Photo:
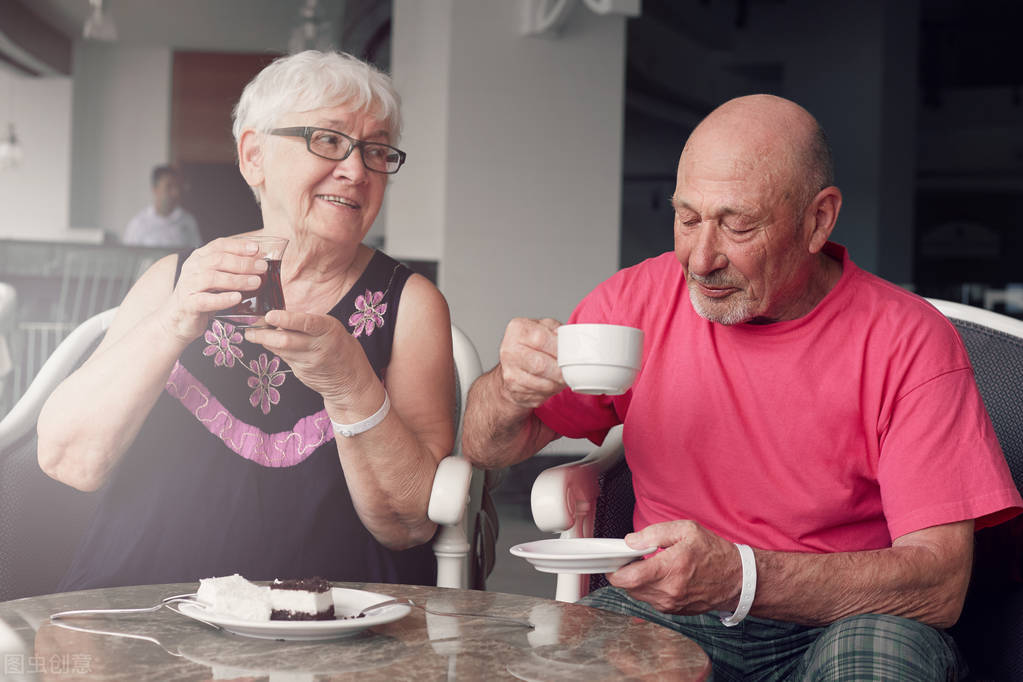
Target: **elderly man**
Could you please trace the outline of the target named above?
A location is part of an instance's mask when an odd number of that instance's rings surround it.
[[[476,382],[470,395],[463,444],[467,457],[484,466],[504,466],[523,460],[560,435],[601,440],[613,424],[625,423],[624,442],[636,496],[632,547],[658,546],[661,552],[609,574],[611,586],[587,596],[588,604],[643,617],[681,631],[700,642],[712,658],[717,679],[954,679],[960,665],[954,645],[944,632],[959,616],[970,575],[974,529],[1010,518],[1022,506],[977,390],[967,355],[953,327],[925,301],[858,268],[841,246],[828,241],[842,204],[821,126],[802,107],[778,97],[759,95],[731,100],[710,114],[691,134],[680,157],[673,201],[675,250],[620,272],[596,288],[576,309],[570,321],[624,324],[645,330],[644,366],[631,390],[623,396],[585,396],[566,389],[556,362],[556,320],[512,320],[501,345],[499,365]]]

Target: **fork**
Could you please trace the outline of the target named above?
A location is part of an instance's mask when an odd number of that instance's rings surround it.
[[[83,617],[105,615],[112,615],[153,612],[171,604],[181,602],[187,602],[206,609],[206,604],[197,600],[194,593],[185,594],[166,597],[156,604],[149,607],[144,607],[108,609],[86,609],[62,611],[49,616],[51,621],[72,617]]]
[[[467,612],[439,611],[416,603],[410,599],[391,598],[386,600],[366,606],[347,618],[356,618],[361,617],[372,611],[391,605],[406,605],[420,609],[432,615],[454,617],[463,617],[488,619],[504,623],[533,629],[535,626],[528,621],[514,618],[489,614]]]

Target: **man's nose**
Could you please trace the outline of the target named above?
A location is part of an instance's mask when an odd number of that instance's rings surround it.
[[[689,271],[698,276],[707,276],[718,270],[723,269],[728,265],[727,257],[720,248],[720,233],[717,225],[708,221],[701,224],[693,236],[689,258]]]

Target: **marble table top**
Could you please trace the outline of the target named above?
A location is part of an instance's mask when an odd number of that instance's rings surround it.
[[[698,680],[709,677],[710,662],[698,644],[676,632],[642,620],[584,606],[513,594],[390,584],[340,583],[336,586],[373,591],[411,600],[433,610],[479,612],[529,620],[533,629],[475,618],[436,616],[414,608],[406,617],[342,639],[322,641],[271,641],[240,636],[212,628],[164,608],[156,612],[74,619],[60,622],[134,637],[71,630],[49,620],[50,614],[68,609],[148,607],[171,595],[194,592],[196,583],[100,589],[27,598],[0,603],[0,680],[151,680],[170,681],[255,679],[286,682],[345,679],[372,680],[598,680],[647,679]]]

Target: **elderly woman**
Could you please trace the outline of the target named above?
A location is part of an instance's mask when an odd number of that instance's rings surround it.
[[[346,54],[309,51],[272,62],[245,89],[235,111],[234,127],[240,170],[259,202],[264,227],[242,236],[281,236],[289,240],[280,268],[286,309],[267,312],[264,328],[239,329],[215,315],[235,305],[259,285],[268,268],[252,239],[225,238],[154,264],[127,294],[107,335],[90,359],[53,392],[39,419],[39,463],[47,474],[85,492],[104,487],[98,512],[60,589],[182,581],[238,572],[252,579],[321,576],[329,579],[430,583],[436,574],[428,542],[436,529],[425,515],[436,465],[453,448],[453,369],[449,313],[443,297],[430,282],[362,242],[379,211],[389,176],[399,170],[406,155],[396,148],[401,125],[398,98],[387,75]]]

